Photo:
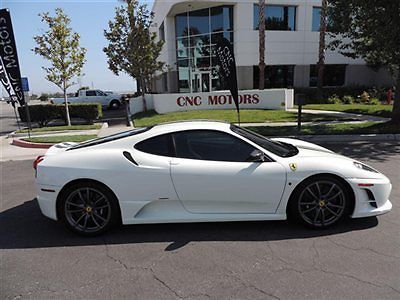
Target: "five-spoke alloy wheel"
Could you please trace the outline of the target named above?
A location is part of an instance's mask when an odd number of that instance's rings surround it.
[[[347,189],[342,182],[332,177],[321,177],[308,180],[301,184],[295,192],[294,196],[289,204],[289,212],[293,217],[309,226],[318,228],[327,227],[336,223],[348,214],[350,200]]]
[[[96,235],[105,231],[115,223],[118,218],[119,210],[117,202],[113,193],[103,186],[92,182],[75,184],[66,190],[62,195],[59,205],[60,217],[68,229],[83,235]]]

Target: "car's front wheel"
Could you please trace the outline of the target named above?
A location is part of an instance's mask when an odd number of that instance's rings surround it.
[[[76,233],[87,236],[94,236],[104,232],[117,223],[120,215],[118,203],[114,194],[105,187],[94,182],[81,182],[69,187],[62,193],[59,205],[60,219],[68,229]]]
[[[289,204],[289,213],[291,217],[310,227],[319,228],[324,228],[336,224],[348,214],[351,203],[350,193],[344,184],[338,179],[328,176],[322,176],[317,178],[313,178],[302,183],[300,185],[296,190]]]

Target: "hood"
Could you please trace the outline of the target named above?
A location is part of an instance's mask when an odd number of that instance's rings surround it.
[[[72,147],[78,144],[79,143],[71,142],[62,142],[64,143],[60,143],[56,144],[49,148],[45,154],[45,156],[50,156],[66,151],[67,149]]]
[[[308,142],[296,139],[286,138],[274,138],[271,140],[282,142],[293,145],[294,146],[298,148],[299,152],[297,155],[299,157],[332,157],[341,158],[349,160],[350,158],[345,157],[330,150],[321,146]]]
[[[301,140],[288,138],[271,138],[271,140],[276,141],[282,142],[296,146],[299,150],[304,149],[317,151],[329,153],[334,153],[334,152],[328,149],[312,143]]]

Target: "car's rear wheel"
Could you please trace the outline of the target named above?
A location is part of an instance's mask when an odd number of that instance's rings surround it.
[[[59,204],[60,218],[68,229],[76,233],[87,236],[94,236],[102,233],[109,229],[116,224],[119,218],[119,208],[117,200],[114,194],[108,189],[100,184],[92,182],[81,182],[67,188],[63,193]]]
[[[313,178],[302,183],[296,190],[289,204],[289,212],[291,217],[310,227],[317,228],[324,228],[336,224],[348,214],[351,203],[350,195],[345,185],[338,179],[328,176],[322,176],[317,178]]]
[[[109,108],[112,109],[119,109],[121,105],[120,101],[116,100],[112,100],[110,103]]]

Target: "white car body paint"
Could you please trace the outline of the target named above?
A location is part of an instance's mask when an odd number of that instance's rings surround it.
[[[360,169],[354,166],[354,160],[335,153],[318,145],[294,139],[273,139],[297,146],[300,152],[292,157],[281,157],[272,153],[232,131],[229,124],[220,122],[202,121],[192,121],[158,125],[145,132],[109,142],[78,149],[67,150],[76,143],[57,144],[48,150],[43,161],[38,165],[36,182],[38,194],[38,200],[42,213],[49,218],[57,220],[56,201],[59,193],[65,185],[75,180],[88,179],[100,182],[112,190],[119,202],[123,224],[186,222],[240,221],[253,220],[286,220],[286,209],[290,196],[298,184],[310,176],[321,174],[333,174],[345,180],[351,187],[355,196],[355,207],[351,217],[356,218],[383,214],[391,210],[392,205],[388,198],[391,190],[390,180],[382,174]],[[149,138],[168,133],[185,130],[216,130],[238,137],[263,152],[274,161],[260,163],[246,162],[223,162],[160,156],[147,153],[135,149],[134,145]],[[375,197],[376,207],[370,206],[370,201],[364,187],[357,184],[374,184],[369,188]],[[123,154],[124,150],[129,152],[137,164],[133,164]],[[297,168],[294,172],[289,164],[296,164]]]

